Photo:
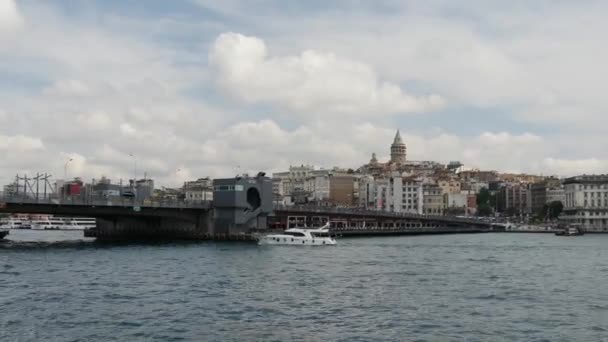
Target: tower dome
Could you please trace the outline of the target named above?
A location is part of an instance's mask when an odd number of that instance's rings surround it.
[[[401,138],[399,130],[398,130],[396,134],[393,142],[391,146],[391,162],[393,163],[400,164],[404,164],[406,161],[406,146]]]

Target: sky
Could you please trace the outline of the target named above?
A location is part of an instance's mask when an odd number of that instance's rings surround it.
[[[55,179],[79,176],[88,179],[106,176],[116,181],[146,174],[160,184],[172,187],[199,177],[231,177],[238,173],[285,170],[291,165],[356,168],[367,162],[374,151],[380,160],[388,160],[390,144],[397,128],[401,131],[411,160],[461,161],[465,167],[563,176],[608,172],[608,96],[604,95],[608,71],[608,49],[603,34],[608,31],[608,1],[576,1],[388,0],[384,1],[206,0],[72,0],[68,1],[0,0],[0,183],[7,184],[18,174],[51,173]]]

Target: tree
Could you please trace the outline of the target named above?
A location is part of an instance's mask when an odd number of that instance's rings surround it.
[[[548,206],[548,217],[551,219],[556,219],[559,217],[563,210],[563,203],[560,201],[552,201]]]
[[[554,201],[547,204],[546,203],[538,214],[539,218],[542,220],[548,219],[551,220],[558,219],[563,210],[563,203],[560,201]]]
[[[493,209],[487,204],[483,204],[478,206],[477,215],[485,217],[490,216],[493,214]]]
[[[493,212],[496,205],[496,195],[491,194],[489,190],[485,187],[481,189],[477,195],[477,216],[492,216]]]
[[[488,189],[484,187],[484,188],[481,189],[477,195],[477,203],[478,207],[482,206],[483,205],[489,205],[489,203],[491,195]]]

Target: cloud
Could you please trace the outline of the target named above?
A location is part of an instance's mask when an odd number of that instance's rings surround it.
[[[45,148],[44,143],[38,138],[30,137],[21,135],[11,136],[0,135],[0,150],[6,153],[8,152],[12,153],[19,152],[27,152],[37,150],[41,150]]]
[[[128,136],[135,136],[137,132],[137,130],[132,126],[128,123],[122,123],[120,126],[120,130],[123,135]]]
[[[22,27],[24,24],[23,18],[20,13],[15,0],[0,0],[0,35],[4,32],[11,32]]]
[[[89,94],[90,90],[88,86],[83,82],[79,80],[70,79],[68,80],[60,80],[55,82],[51,87],[44,89],[44,93],[51,96],[83,96]]]
[[[463,161],[467,167],[564,175],[606,171],[605,113],[608,106],[603,90],[607,51],[598,32],[606,31],[605,4],[585,2],[508,6],[487,2],[406,1],[372,2],[336,2],[328,7],[307,3],[294,6],[278,2],[223,1],[209,6],[217,16],[208,16],[209,11],[180,12],[179,6],[167,11],[126,11],[118,5],[99,0],[92,6],[75,6],[68,11],[54,2],[26,2],[18,9],[13,1],[0,0],[0,104],[0,152],[0,182],[6,182],[17,172],[62,174],[66,156],[78,156],[79,163],[71,166],[70,174],[88,179],[105,175],[115,180],[133,177],[134,162],[129,153],[136,154],[139,176],[146,170],[159,184],[175,186],[184,180],[206,176],[219,177],[233,174],[237,165],[244,171],[280,171],[301,163],[326,167],[339,166],[355,168],[368,161],[372,152],[385,161],[396,129],[400,128],[408,147],[409,160]],[[225,32],[255,32],[258,37]],[[398,115],[421,112],[425,115]]]
[[[322,112],[349,114],[384,114],[428,111],[441,107],[444,100],[439,95],[415,96],[407,93],[396,84],[379,80],[377,75],[369,65],[331,54],[308,49],[297,56],[274,57],[269,56],[265,42],[261,38],[246,36],[235,33],[224,33],[217,38],[210,52],[209,60],[217,81],[222,88],[236,97],[249,103],[267,103],[279,105],[288,109],[309,114]]]

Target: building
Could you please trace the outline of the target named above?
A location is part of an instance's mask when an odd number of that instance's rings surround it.
[[[529,189],[529,202],[530,212],[534,214],[542,212],[545,205],[556,201],[564,202],[564,193],[560,179],[550,177],[538,183],[530,184]]]
[[[71,198],[80,196],[84,189],[84,184],[81,178],[75,178],[71,181],[64,182],[61,188],[58,189],[61,198]]]
[[[340,192],[338,189],[343,185],[338,184],[342,181],[341,176],[348,176],[354,182],[353,175],[346,170],[335,167],[332,169],[315,169],[313,166],[305,165],[299,166],[290,166],[290,171],[274,173],[272,178],[273,196],[275,203],[280,203],[288,205],[310,203],[319,203],[338,202],[344,204],[346,203],[343,198],[336,199]],[[333,198],[332,199],[331,187],[332,179],[337,182],[334,186]],[[356,191],[350,194],[351,198],[351,205],[356,195]],[[339,177],[334,179],[332,177]]]
[[[444,193],[443,196],[445,212],[451,215],[466,215],[468,206],[469,203],[468,194],[464,193]]]
[[[499,180],[499,174],[495,171],[468,170],[458,172],[459,178],[463,181],[470,181],[474,180],[476,181],[488,183],[493,182]]]
[[[461,181],[457,179],[440,179],[437,181],[437,185],[442,189],[442,193],[445,194],[457,194],[461,193],[462,187]]]
[[[111,180],[103,176],[97,183],[94,179],[92,185],[90,185],[91,189],[91,196],[104,198],[119,197],[121,194],[121,186],[118,184],[112,184]]]
[[[3,189],[4,196],[10,197],[14,197],[20,195],[25,195],[26,189],[26,185],[24,184],[20,184],[16,182],[14,182],[4,186]]]
[[[194,181],[185,182],[183,186],[184,200],[188,202],[192,202],[207,201],[213,200],[213,181],[208,177],[200,178]]]
[[[363,176],[358,182],[359,206],[369,209],[393,212],[401,212],[422,214],[424,206],[423,182],[414,177],[405,177],[396,171],[392,175],[383,177]]]
[[[583,175],[565,179],[563,183],[565,196],[564,210],[560,219],[566,223],[577,224],[587,231],[596,232],[608,232],[608,175]]]
[[[423,183],[415,178],[413,177],[405,177],[401,179],[401,194],[402,198],[400,210],[395,211],[403,212],[419,214],[423,214],[424,206],[424,200]]]
[[[547,202],[547,186],[545,182],[535,183],[530,185],[529,197],[531,210],[531,213],[536,214],[541,213],[543,209]]]
[[[329,175],[329,203],[337,205],[351,206],[355,203],[354,192],[355,194],[354,181],[354,177],[351,175]]]
[[[561,202],[563,205],[565,202],[565,192],[563,186],[559,186],[561,187],[551,188],[547,188],[546,193],[546,203],[549,204],[553,202]]]
[[[302,165],[300,166],[290,166],[289,171],[285,172],[274,173],[272,178],[273,188],[273,198],[281,198],[287,204],[300,204],[312,201],[315,183],[312,174],[314,167],[307,165]]]
[[[511,183],[507,183],[497,192],[497,210],[504,213],[508,216],[529,214],[531,211],[531,206],[529,206],[529,188],[527,184]]]
[[[423,184],[423,213],[430,215],[443,215],[444,211],[444,204],[442,192],[441,188],[435,184]]]
[[[140,179],[136,181],[135,182],[135,190],[136,190],[135,194],[136,198],[140,200],[145,200],[153,197],[154,191],[154,182],[152,179],[144,178],[145,179]],[[131,179],[131,185],[133,185],[133,181]]]

